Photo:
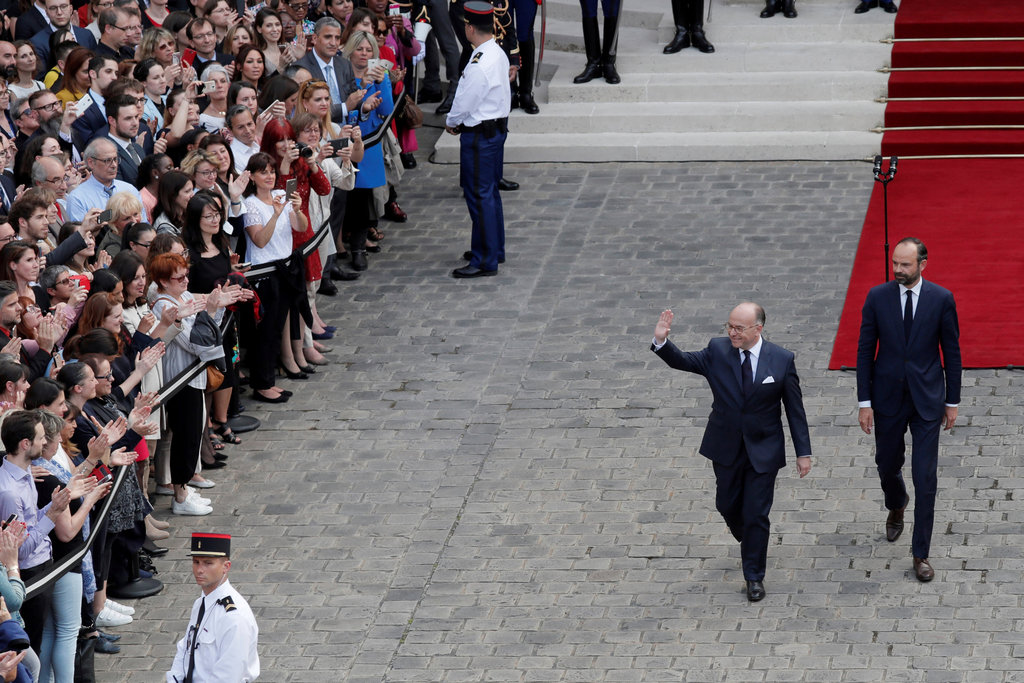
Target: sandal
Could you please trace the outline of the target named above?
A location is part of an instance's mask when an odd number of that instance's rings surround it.
[[[379,242],[385,240],[385,234],[376,227],[370,227],[367,231],[367,236],[371,241],[375,242]]]
[[[226,443],[237,445],[242,443],[242,440],[235,434],[230,429],[225,422],[221,422],[215,419],[211,419],[211,420],[215,426],[214,431],[215,434]]]
[[[211,429],[208,434],[210,440],[211,446],[214,451],[220,451],[224,449],[224,443],[221,439],[216,436],[214,431]]]

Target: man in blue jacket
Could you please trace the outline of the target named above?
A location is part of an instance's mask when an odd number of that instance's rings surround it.
[[[809,432],[793,353],[763,339],[761,334],[766,318],[763,308],[756,303],[744,302],[733,308],[726,326],[728,337],[713,338],[705,349],[695,352],[682,352],[667,339],[673,318],[670,309],[662,313],[656,326],[652,350],[672,368],[702,375],[707,379],[713,394],[711,412],[699,452],[712,461],[716,479],[716,506],[734,537],[740,542],[743,571],[749,600],[755,602],[765,598],[764,579],[770,528],[769,516],[777,473],[786,463],[781,411],[784,405],[797,456],[797,467],[801,479],[811,471],[811,452]]]
[[[894,280],[870,289],[863,307],[857,359],[857,387],[859,406],[859,424],[865,433],[875,432],[876,462],[887,510],[886,535],[889,542],[897,541],[904,528],[904,512],[910,500],[901,472],[905,459],[905,435],[909,426],[912,438],[911,466],[915,492],[914,528],[912,542],[913,565],[918,581],[931,581],[935,574],[928,560],[933,525],[937,480],[938,442],[941,424],[948,431],[956,421],[960,396],[962,368],[957,313],[953,294],[938,285],[923,281],[921,275],[927,263],[927,248],[918,238],[909,237],[898,242],[892,253]]]

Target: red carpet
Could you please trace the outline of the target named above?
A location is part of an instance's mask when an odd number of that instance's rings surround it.
[[[889,186],[890,249],[902,236],[919,236],[929,246],[930,258],[923,277],[952,290],[957,300],[961,329],[961,345],[965,368],[1024,366],[1024,347],[1009,327],[1024,319],[1024,219],[1020,197],[1024,183],[1024,159],[900,160],[897,178]],[[903,0],[895,25],[896,38],[1024,36],[1024,2],[1017,0],[991,0],[982,4],[951,0]],[[829,369],[854,368],[861,307],[869,287],[885,281],[883,191],[877,183],[871,198],[830,363]],[[978,130],[889,130],[883,135],[882,152],[884,156],[1024,154],[1024,129],[998,128]],[[889,82],[888,97],[1024,97],[1024,71],[973,70],[892,72]],[[886,127],[990,125],[1003,126],[1024,125],[1024,101],[966,100],[888,102],[885,117]],[[921,43],[894,43],[892,67],[1024,66],[1024,41],[956,41]]]

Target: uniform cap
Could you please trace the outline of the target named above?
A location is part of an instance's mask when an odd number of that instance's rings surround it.
[[[468,0],[464,5],[464,15],[466,23],[478,27],[489,28],[493,28],[493,20],[494,8],[490,3],[480,0]]]
[[[230,557],[230,550],[231,536],[226,534],[197,533],[193,533],[191,539],[191,556],[216,557]]]

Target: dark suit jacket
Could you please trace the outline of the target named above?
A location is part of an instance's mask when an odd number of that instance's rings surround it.
[[[134,186],[138,175],[138,164],[134,161],[129,153],[119,144],[107,135],[107,138],[113,142],[116,147],[118,156],[118,169],[116,179],[124,181]],[[129,143],[134,146],[140,159],[146,156],[145,150],[133,142]]]
[[[350,62],[344,57],[337,55],[332,62],[335,79],[340,93],[344,99],[357,89],[355,78]],[[314,80],[324,80],[324,75],[314,54],[311,50],[304,56],[294,63],[305,68],[313,75]],[[343,121],[345,114],[342,102],[332,102],[331,113],[332,121],[339,122]]]
[[[731,467],[744,446],[754,469],[761,474],[785,467],[785,439],[781,418],[781,406],[785,406],[790,431],[798,457],[811,455],[809,432],[793,353],[767,341],[763,341],[750,396],[743,395],[739,352],[726,337],[713,338],[706,348],[697,352],[682,352],[670,341],[654,352],[672,368],[702,375],[707,379],[714,396],[711,411],[699,453],[719,464]]]
[[[226,66],[234,62],[234,58],[218,50],[215,50],[214,59],[203,61],[201,57],[197,55],[192,65],[196,70],[197,76],[201,77],[203,69],[212,64],[217,63],[223,66]]]
[[[871,400],[873,410],[884,415],[894,415],[900,410],[906,388],[919,415],[926,420],[940,419],[946,404],[960,404],[962,362],[959,344],[959,329],[954,297],[948,290],[927,281],[923,282],[909,340],[905,338],[902,310],[905,303],[899,283],[891,281],[870,289],[863,306],[857,358],[857,385],[859,401]]]
[[[9,210],[10,204],[14,202],[16,194],[16,186],[13,178],[7,172],[2,172],[0,175],[0,182],[7,197],[8,204],[5,207],[1,197],[0,200],[0,206],[4,211],[5,215]]]
[[[45,74],[47,69],[46,65],[49,60],[49,39],[53,32],[47,23],[42,29],[32,36],[31,41],[40,57],[39,63],[41,68],[40,75]],[[76,42],[80,45],[94,50],[97,45],[95,38],[90,31],[73,25],[71,28],[75,36]]]
[[[72,136],[75,146],[81,152],[93,138],[107,134],[104,130],[109,125],[104,111],[97,102],[93,101],[89,108],[72,125]]]
[[[49,25],[48,18],[32,3],[29,8],[18,17],[15,29],[15,40],[28,40],[41,30]]]

